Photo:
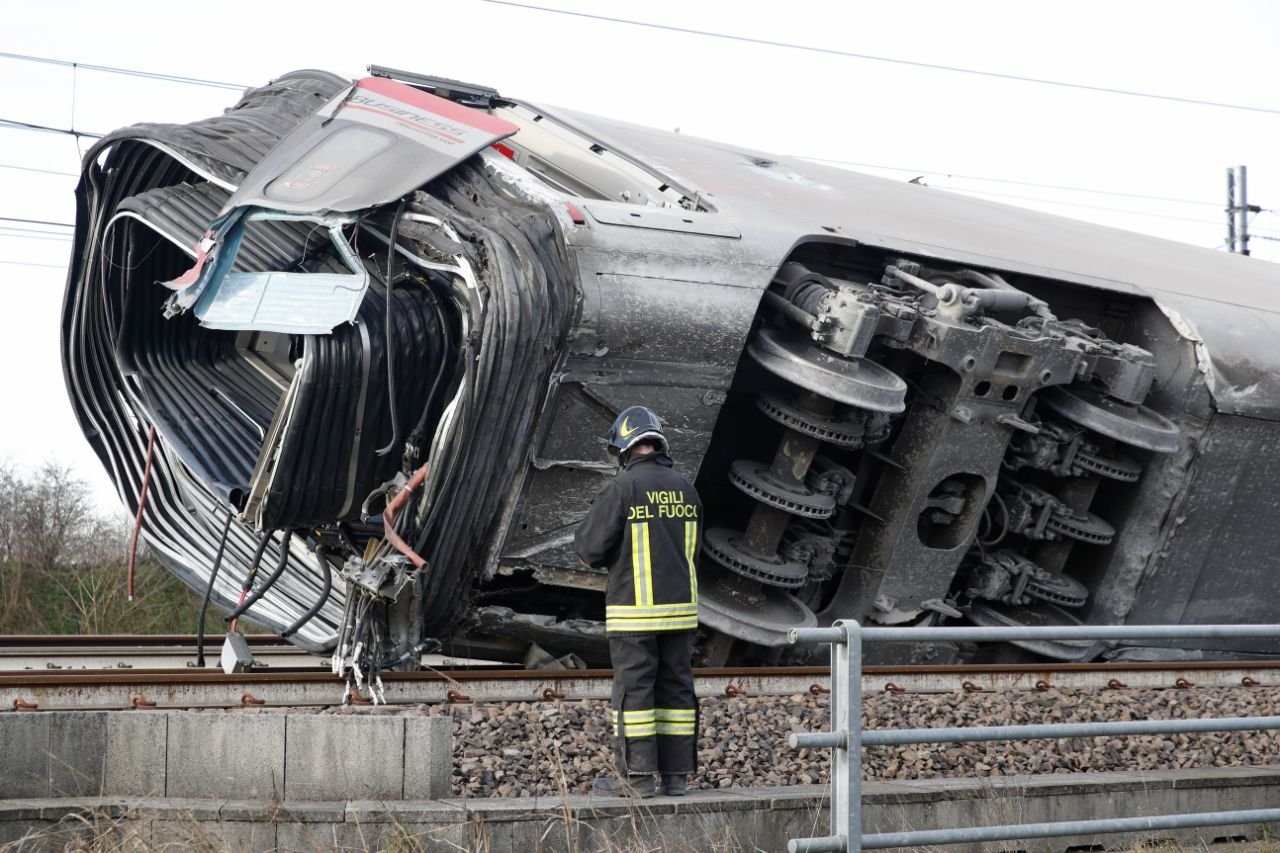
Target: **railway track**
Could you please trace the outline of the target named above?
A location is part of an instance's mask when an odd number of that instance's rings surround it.
[[[42,670],[161,669],[194,666],[197,655],[197,641],[194,635],[0,635],[0,672]],[[259,666],[270,668],[319,669],[328,665],[326,659],[311,654],[274,635],[246,635]],[[207,638],[205,646],[206,663],[216,664],[222,640],[221,634]]]
[[[7,637],[0,639],[0,712],[28,710],[175,709],[253,707],[325,707],[352,701],[343,681],[324,668],[327,661],[289,647],[270,635],[249,637],[255,658],[269,665],[229,676],[217,668],[217,643],[206,650],[206,669],[188,665],[195,659],[195,638],[180,636],[151,637],[115,636],[111,637]],[[1280,661],[1130,663],[866,667],[863,691],[924,692],[1031,690],[1057,688],[1190,688],[1280,684]],[[385,695],[389,705],[600,699],[609,697],[612,673],[608,670],[530,670],[508,667],[456,668],[454,659],[437,659],[417,673],[384,673]],[[695,686],[699,696],[776,695],[826,692],[829,682],[826,667],[763,667],[744,669],[696,669]]]

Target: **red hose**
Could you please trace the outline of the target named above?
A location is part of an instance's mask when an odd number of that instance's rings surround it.
[[[127,593],[129,602],[135,601],[134,586],[137,548],[143,514],[147,497],[152,467],[153,455],[156,436],[156,429],[153,424],[150,428],[144,473],[139,500],[139,504],[132,533],[128,566]]]
[[[395,514],[408,499],[411,493],[424,482],[429,468],[429,461],[415,472],[406,485],[388,504],[383,512],[385,537],[398,551],[407,557],[416,568],[420,568],[426,564],[426,560],[416,553],[394,530]]]
[[[248,587],[243,588],[236,606],[237,610],[245,600],[250,590]],[[236,630],[238,618],[232,620],[229,626],[228,631],[233,634]]]

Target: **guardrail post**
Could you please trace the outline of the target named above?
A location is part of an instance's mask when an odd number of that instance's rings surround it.
[[[833,644],[831,730],[843,735],[844,747],[833,750],[831,820],[831,835],[845,838],[845,850],[851,853],[861,853],[862,746],[861,739],[861,718],[862,696],[861,682],[862,650],[861,627],[857,621],[840,621],[834,624],[844,632],[844,642]],[[847,697],[847,701],[839,701],[836,696]],[[834,684],[838,672],[840,684]]]
[[[861,744],[862,671],[862,627],[854,620],[838,620],[829,628],[790,630],[790,642],[826,642],[831,644],[830,732],[824,733],[797,733],[789,736],[792,747],[823,748],[832,748],[832,764],[830,774],[830,834],[825,837],[790,839],[788,846],[789,853],[862,853],[861,827],[862,769]]]

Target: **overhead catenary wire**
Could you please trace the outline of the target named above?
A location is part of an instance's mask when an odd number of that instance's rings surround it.
[[[1106,211],[1130,215],[1188,222],[1200,224],[1217,225],[1216,221],[1212,220],[1141,211],[1125,208],[1055,200],[1038,196],[1029,196],[1023,195],[954,187],[936,187],[939,189],[960,194],[971,194],[1001,198],[1017,199],[1047,204]]]
[[[80,131],[73,128],[61,128],[35,123],[5,118],[0,118],[0,128],[44,132],[71,136],[75,137],[102,138],[105,134],[93,132]]]
[[[79,177],[78,173],[56,170],[44,169],[40,168],[13,164],[0,163],[0,169],[4,169],[49,175],[71,177]]]
[[[1006,184],[1081,193],[1102,195],[1221,208],[1222,202],[1164,196],[1054,184],[953,173],[944,170],[909,168],[879,164],[803,155],[792,155],[799,159],[831,164],[844,165],[953,179]]]
[[[6,52],[0,52],[0,58],[18,61],[53,65],[91,71],[172,82],[240,91],[250,87],[242,84],[156,72],[101,65]]]
[[[73,239],[71,235],[39,230],[34,229],[12,228],[0,225],[0,238],[68,242]]]
[[[516,8],[717,39],[912,67],[1025,83],[1192,105],[1280,115],[1280,108],[1266,107],[1101,86],[935,63],[781,41],[601,15],[514,2],[510,0],[482,0],[488,3]]]
[[[29,218],[0,216],[0,222],[12,222],[30,225],[41,225],[57,227],[73,228],[75,227],[73,223],[45,220]]]

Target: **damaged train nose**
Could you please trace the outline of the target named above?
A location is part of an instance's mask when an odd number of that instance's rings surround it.
[[[556,347],[565,331],[573,296],[552,221],[518,198],[496,205],[500,191],[481,170],[457,165],[517,129],[509,123],[387,80],[371,78],[342,88],[334,78],[286,79],[249,95],[235,119],[259,121],[259,133],[214,151],[201,148],[228,131],[217,118],[191,138],[180,129],[138,142],[113,138],[93,154],[85,192],[98,218],[88,225],[67,353],[70,374],[94,379],[79,385],[86,431],[126,482],[137,451],[127,441],[153,423],[161,436],[158,487],[144,512],[146,537],[165,564],[232,610],[242,575],[247,593],[259,563],[279,566],[249,597],[255,617],[309,647],[365,656],[367,672],[390,656],[386,609],[428,559],[455,566],[401,600],[433,600],[413,617],[444,628],[454,624],[470,555],[485,541],[515,473]],[[323,103],[307,118],[259,107],[279,94]],[[452,170],[431,197],[416,189]],[[219,578],[216,566],[222,553],[231,570]]]
[[[842,618],[884,624],[1064,625],[1077,623],[1274,621],[1280,551],[1246,511],[1280,474],[1271,449],[1280,437],[1280,363],[1263,344],[1280,330],[1271,265],[591,116],[552,112],[470,84],[381,69],[357,83],[319,72],[295,72],[247,93],[227,114],[188,125],[138,125],[105,137],[86,158],[63,321],[63,362],[76,416],[158,559],[196,590],[334,659],[335,669],[378,695],[378,669],[412,664],[420,651],[448,642],[489,658],[606,657],[602,573],[581,565],[571,550],[572,532],[613,467],[602,440],[617,413],[636,404],[662,411],[676,465],[696,483],[707,513],[699,563],[701,663],[780,661],[788,628]],[[1205,640],[1184,648],[1107,648],[1028,642],[1020,652],[1063,659],[1243,656],[1271,651],[1258,644]],[[884,650],[893,659],[952,660],[970,650],[930,643]]]

